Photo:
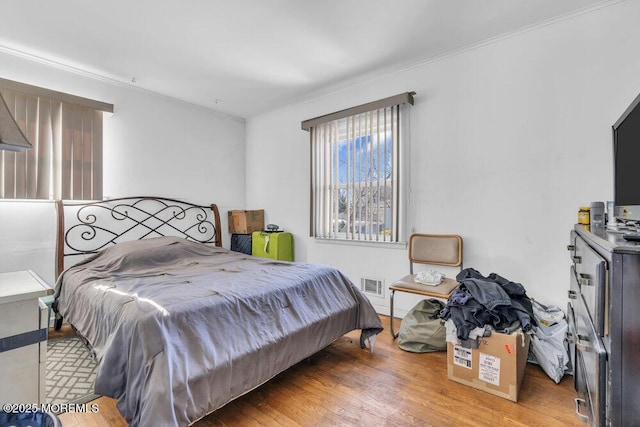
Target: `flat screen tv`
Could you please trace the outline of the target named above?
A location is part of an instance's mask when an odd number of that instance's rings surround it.
[[[640,221],[640,94],[635,99],[613,126],[614,183],[614,201],[616,208],[616,218],[625,221]]]

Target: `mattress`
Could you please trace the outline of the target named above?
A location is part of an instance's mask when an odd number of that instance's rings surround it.
[[[189,425],[235,398],[253,389],[294,364],[315,353],[349,331],[362,329],[361,344],[382,330],[380,319],[366,297],[338,270],[330,266],[280,261],[255,257],[174,237],[161,237],[121,243],[102,251],[88,260],[65,271],[56,284],[56,310],[91,343],[99,365],[95,385],[95,393],[116,398],[119,411],[131,425]]]

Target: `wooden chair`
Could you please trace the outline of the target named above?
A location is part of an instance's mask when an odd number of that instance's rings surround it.
[[[448,299],[459,283],[453,278],[444,278],[439,285],[427,285],[415,282],[414,264],[423,264],[458,267],[462,270],[463,256],[463,241],[461,236],[455,235],[417,234],[411,234],[409,241],[409,254],[410,274],[392,284],[389,288],[391,292],[390,299],[390,329],[393,337],[397,338],[398,334],[394,330],[394,296],[396,291],[421,295],[433,298]]]

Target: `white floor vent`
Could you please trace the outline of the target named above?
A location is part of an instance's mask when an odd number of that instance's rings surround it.
[[[384,295],[384,281],[382,280],[371,278],[366,278],[362,277],[360,282],[361,290],[365,293],[383,297]]]

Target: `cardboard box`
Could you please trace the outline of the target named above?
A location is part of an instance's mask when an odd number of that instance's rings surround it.
[[[452,380],[507,399],[517,402],[518,394],[524,377],[530,340],[529,335],[518,332],[510,335],[493,332],[490,337],[480,338],[478,348],[472,349],[447,343],[447,358],[448,378]]]
[[[229,233],[234,234],[250,234],[256,231],[262,231],[264,228],[264,210],[232,210],[228,212],[228,223]]]

